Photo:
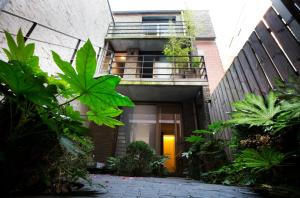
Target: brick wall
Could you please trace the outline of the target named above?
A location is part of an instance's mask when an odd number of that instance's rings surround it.
[[[224,75],[224,71],[217,47],[215,41],[211,40],[203,41],[197,40],[195,42],[198,52],[199,55],[204,55],[205,63],[207,71],[210,93],[214,92],[213,91],[216,87],[223,76]]]

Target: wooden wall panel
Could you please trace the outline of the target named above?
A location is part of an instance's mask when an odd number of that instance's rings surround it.
[[[287,13],[290,9],[283,8],[284,4],[275,2],[276,12],[272,7],[265,13],[264,20],[260,22],[250,36],[248,40],[233,61],[233,62],[214,91],[211,96],[210,113],[212,121],[225,120],[231,119],[228,113],[234,110],[231,104],[235,101],[243,99],[247,93],[251,93],[266,96],[269,91],[276,88],[276,80],[288,81],[293,76],[299,76],[300,66],[300,48],[299,33],[300,27],[298,21],[294,19],[291,13]],[[227,129],[218,136],[227,139],[231,138],[231,131]],[[291,21],[286,21],[288,19]]]

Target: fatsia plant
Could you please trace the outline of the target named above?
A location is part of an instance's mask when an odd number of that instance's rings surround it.
[[[254,94],[250,94],[246,95],[245,99],[240,101],[234,102],[233,105],[235,109],[231,114],[232,119],[227,122],[231,124],[232,124],[253,126],[263,126],[266,128],[272,126],[275,122],[276,116],[282,112],[282,110],[280,106],[280,104],[278,104],[278,97],[275,93],[271,91],[268,95],[266,101],[264,100],[262,96],[258,96]]]
[[[277,130],[295,125],[300,124],[300,78],[298,77],[291,77],[288,82],[284,82],[278,81],[277,84],[277,88],[276,93],[277,93],[280,100],[282,101],[281,104],[283,112],[278,116],[277,121],[277,122],[274,127]]]
[[[275,166],[279,165],[284,159],[286,157],[282,153],[270,148],[264,148],[260,150],[250,149],[246,149],[240,152],[234,162],[234,167],[247,168],[251,170],[251,171],[258,172],[265,171],[270,169]]]
[[[53,58],[58,67],[60,68],[63,73],[58,75],[71,87],[72,92],[68,91],[69,95],[73,97],[73,98],[65,103],[66,104],[76,99],[78,99],[82,103],[89,107],[90,111],[87,114],[89,120],[93,121],[98,124],[104,124],[108,126],[113,127],[116,125],[122,125],[122,123],[113,117],[119,116],[122,112],[118,107],[123,106],[131,107],[134,105],[131,100],[127,97],[122,95],[115,90],[120,81],[120,77],[112,75],[107,75],[96,78],[94,78],[95,73],[96,69],[96,54],[90,41],[88,40],[81,49],[77,52],[76,61],[76,69],[74,69],[70,63],[61,59],[58,53],[52,52]]]
[[[36,56],[34,54],[35,45],[31,43],[29,44],[25,44],[23,35],[20,29],[17,35],[17,42],[15,42],[11,35],[5,32],[9,49],[3,49],[9,59],[8,63],[0,60],[0,78],[3,84],[1,85],[2,92],[6,90],[6,93],[15,95],[18,97],[25,98],[29,100],[38,105],[50,104],[56,101],[54,94],[56,92],[56,88],[52,85],[46,86],[44,84],[46,81],[47,75],[40,69],[39,64],[39,58]],[[4,85],[8,87],[2,86]]]
[[[202,142],[206,140],[207,136],[212,137],[210,136],[214,135],[219,132],[226,127],[226,123],[221,121],[217,122],[215,122],[209,125],[207,129],[194,130],[192,133],[193,133],[193,135],[186,137],[185,140],[190,143]]]
[[[71,185],[79,178],[88,178],[86,167],[87,162],[92,159],[91,155],[93,147],[92,142],[87,135],[83,122],[82,115],[71,106],[70,102],[77,99],[90,108],[87,119],[110,126],[120,125],[121,123],[113,118],[123,112],[117,107],[134,105],[129,98],[117,93],[115,89],[121,78],[114,76],[104,76],[94,79],[96,60],[95,52],[89,40],[77,53],[76,70],[67,62],[62,60],[57,54],[53,53],[54,58],[63,72],[59,78],[51,77],[40,69],[38,57],[34,55],[35,45],[25,43],[23,35],[19,30],[16,41],[9,33],[6,33],[8,48],[4,49],[9,61],[0,61],[0,93],[1,97],[0,104],[1,125],[0,142],[0,184],[2,194],[25,190],[25,191],[46,192],[62,190],[62,185]],[[56,98],[67,100],[62,103]]]

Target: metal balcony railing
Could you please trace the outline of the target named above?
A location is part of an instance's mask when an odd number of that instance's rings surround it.
[[[162,79],[166,80],[187,79],[202,80],[207,81],[207,77],[205,65],[204,58],[203,56],[175,56],[153,55],[128,55],[124,56],[114,56],[107,58],[102,67],[101,73],[107,73],[111,74],[118,75],[125,79]]]
[[[156,37],[173,36],[171,35],[180,36],[185,36],[186,32],[185,30],[184,21],[178,21],[174,22],[160,22],[156,23],[146,22],[115,22],[114,24],[110,24],[109,29],[108,27],[107,37]]]

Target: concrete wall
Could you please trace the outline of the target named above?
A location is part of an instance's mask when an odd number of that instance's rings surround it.
[[[193,12],[192,10],[192,15],[194,22],[196,26],[196,39],[210,39],[215,38],[215,34],[214,30],[208,10],[194,10]]]
[[[133,14],[135,13],[120,14],[116,12],[114,15],[115,22],[142,22],[142,17],[145,16],[176,16],[176,21],[182,21],[182,18],[181,13],[159,13],[147,14],[139,13]]]
[[[0,9],[3,9],[4,7],[8,2],[8,0],[0,0]]]
[[[106,0],[91,0],[87,1],[83,0],[29,0],[11,0],[6,5],[4,9],[6,11],[36,22],[64,33],[74,36],[76,38],[72,38],[37,25],[30,37],[53,44],[48,44],[40,42],[36,42],[36,54],[40,56],[40,64],[43,69],[51,74],[55,74],[59,69],[53,64],[50,52],[51,49],[57,52],[66,60],[70,60],[77,42],[77,38],[87,40],[89,37],[95,46],[103,47],[104,43],[104,38],[107,31],[108,25],[112,20],[109,8]],[[26,34],[33,23],[22,19],[20,19],[4,12],[0,12],[0,29],[16,34],[18,29],[22,28],[23,33]],[[0,47],[6,47],[6,42],[3,33],[0,33]],[[1,52],[0,58],[4,58]],[[98,51],[99,47],[94,50]],[[84,43],[82,42],[80,46]]]

